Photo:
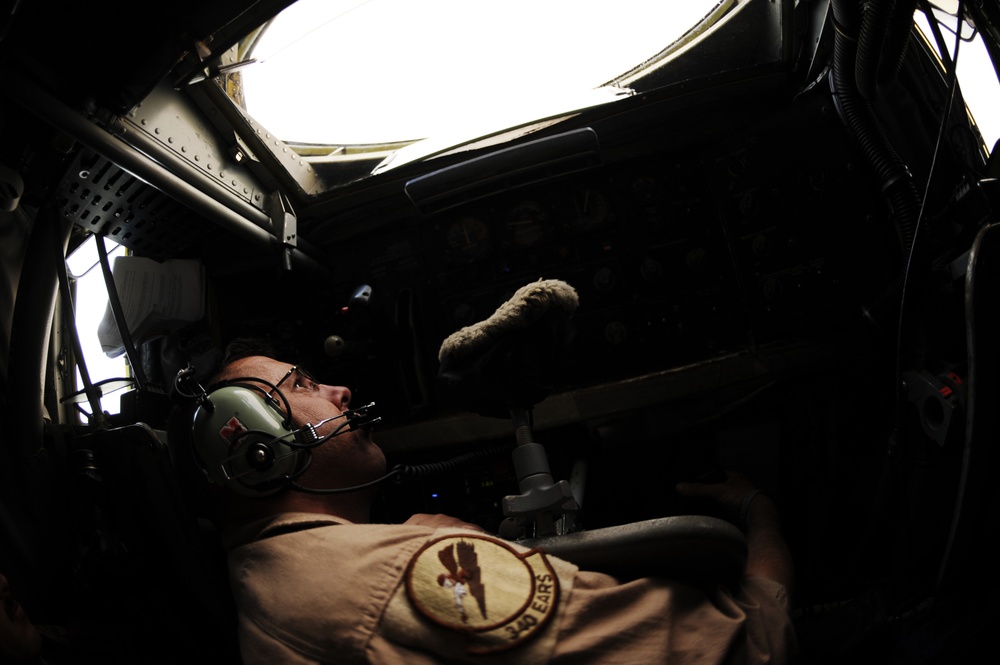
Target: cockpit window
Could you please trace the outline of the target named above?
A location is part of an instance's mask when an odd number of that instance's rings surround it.
[[[391,154],[396,149],[428,138],[448,146],[531,121],[614,100],[631,93],[613,81],[649,61],[662,62],[665,50],[683,45],[685,36],[702,33],[707,23],[739,3],[732,0],[691,0],[684,2],[653,2],[637,0],[582,4],[573,0],[506,0],[502,2],[471,2],[467,0],[300,0],[240,43],[237,69],[226,82],[227,92],[254,120],[278,138],[311,155]]]
[[[98,338],[98,327],[107,307],[107,288],[99,262],[93,236],[68,257],[67,266],[70,277],[75,281],[74,307],[76,319],[75,323],[90,380],[95,384],[111,379],[129,376],[129,369],[124,357],[120,355],[111,357],[106,354]],[[90,407],[82,393],[84,383],[78,366],[75,381],[78,399],[71,401],[83,416],[90,415]],[[121,393],[108,390],[101,399],[101,409],[110,414],[119,414]],[[107,249],[109,261],[113,263],[117,257],[126,255],[127,251],[125,247],[109,242]]]
[[[970,114],[978,126],[988,152],[992,152],[1000,136],[1000,123],[995,112],[1000,106],[1000,85],[994,65],[978,30],[967,22],[957,20],[958,3],[954,0],[935,0],[929,4],[930,12],[926,13],[918,9],[915,13],[915,22],[928,44],[937,54],[939,58],[949,61],[955,58],[956,42],[956,32],[961,36],[958,41],[957,72],[959,84]]]

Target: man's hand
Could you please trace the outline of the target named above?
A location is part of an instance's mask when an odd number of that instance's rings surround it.
[[[475,524],[465,522],[456,518],[447,515],[439,514],[427,514],[419,513],[412,516],[403,523],[409,525],[427,526],[433,528],[452,527],[473,530],[483,533],[488,533],[485,529]]]
[[[751,492],[756,489],[752,483],[739,473],[728,471],[727,478],[724,482],[712,483],[685,482],[677,484],[676,489],[679,494],[694,498],[704,498],[712,501],[726,518],[735,524],[739,523],[741,505],[744,498]]]
[[[746,530],[748,553],[746,576],[760,575],[774,580],[784,585],[790,595],[793,591],[794,571],[792,557],[780,532],[777,509],[770,497],[762,493],[751,497],[751,493],[757,488],[745,478],[736,472],[728,471],[726,481],[718,483],[679,483],[676,488],[679,493],[686,496],[711,499],[733,523],[739,525]],[[746,498],[752,499],[746,506],[743,502]]]

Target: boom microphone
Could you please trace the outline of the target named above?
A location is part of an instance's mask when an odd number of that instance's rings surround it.
[[[314,424],[308,423],[297,429],[290,432],[301,443],[295,444],[299,447],[313,448],[346,431],[354,431],[359,428],[369,428],[382,421],[380,416],[375,416],[373,412],[376,403],[372,402],[367,405],[343,412],[339,415],[322,420]],[[321,436],[317,434],[317,429],[329,423],[341,419],[345,421],[335,428],[328,434]]]

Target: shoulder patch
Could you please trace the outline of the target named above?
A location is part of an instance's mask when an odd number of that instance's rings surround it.
[[[512,648],[537,635],[554,613],[559,597],[559,580],[542,550],[519,552],[505,542],[485,536],[462,534],[441,537],[426,544],[412,557],[405,574],[406,591],[410,601],[420,614],[434,623],[467,637],[469,653],[491,653]]]

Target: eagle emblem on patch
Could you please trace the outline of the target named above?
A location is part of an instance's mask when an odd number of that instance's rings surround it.
[[[464,636],[470,653],[490,653],[509,649],[537,635],[554,613],[559,597],[558,578],[541,550],[520,552],[505,542],[485,536],[462,534],[444,536],[428,543],[414,555],[407,569],[405,579],[407,595],[418,612],[433,623]]]
[[[470,594],[475,601],[482,619],[487,619],[485,588],[481,577],[475,545],[466,541],[460,541],[438,550],[438,558],[447,571],[438,575],[438,584],[454,592],[456,608],[463,624],[468,624],[468,617],[465,605],[465,596]]]

